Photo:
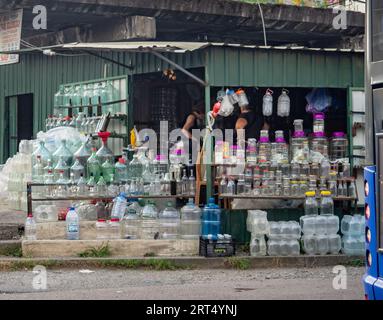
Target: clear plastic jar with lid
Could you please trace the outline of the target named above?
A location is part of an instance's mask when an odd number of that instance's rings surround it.
[[[303,130],[303,120],[299,119],[298,119],[294,121],[294,125],[295,129],[293,136],[291,139],[291,162],[294,163],[308,163],[309,159],[310,152],[309,151],[309,142]]]
[[[257,143],[256,139],[252,138],[248,139],[248,142],[246,150],[246,159],[247,163],[252,164],[256,164],[257,162]]]
[[[259,163],[266,163],[270,161],[271,155],[271,145],[269,139],[269,135],[268,130],[261,130],[260,137],[259,146],[258,159]]]
[[[332,138],[330,142],[330,157],[331,161],[334,161],[342,159],[348,158],[348,140],[344,132],[334,132]]]
[[[310,154],[311,162],[316,163],[320,163],[323,158],[327,158],[328,160],[328,140],[324,133],[325,132],[315,132],[313,138],[311,141],[311,146],[310,150],[311,150]]]
[[[275,139],[276,147],[275,145],[276,151],[276,153],[273,160],[278,164],[284,164],[289,162],[289,149],[284,137],[284,134],[282,130],[279,130],[275,132],[276,141]]]

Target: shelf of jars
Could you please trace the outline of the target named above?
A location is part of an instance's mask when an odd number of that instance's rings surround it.
[[[238,195],[228,194],[218,194],[219,199],[250,199],[257,200],[255,199],[274,200],[304,200],[306,196],[281,196],[265,195],[261,195],[257,196],[248,194],[249,195],[243,194]],[[337,196],[332,198],[335,201],[355,201],[359,199],[357,197]],[[316,199],[320,199],[319,195]]]
[[[32,202],[57,201],[61,201],[65,200],[70,201],[77,201],[96,200],[110,202],[114,200],[120,194],[120,190],[115,188],[112,192],[106,190],[102,193],[95,193],[87,190],[79,191],[79,187],[78,184],[62,183],[49,183],[51,184],[28,182],[27,186],[28,212],[31,213]],[[195,197],[195,194],[151,194],[147,193],[127,194],[123,193],[126,200],[139,199],[191,199]],[[36,187],[41,189],[38,191],[32,191]]]

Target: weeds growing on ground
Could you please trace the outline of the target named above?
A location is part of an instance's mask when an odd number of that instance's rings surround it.
[[[86,258],[92,257],[96,258],[109,257],[111,254],[110,249],[108,243],[105,245],[103,245],[98,248],[92,248],[87,250],[83,252],[78,254],[79,257]]]

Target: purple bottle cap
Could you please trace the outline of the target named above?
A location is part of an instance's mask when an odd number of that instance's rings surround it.
[[[334,132],[333,135],[333,137],[340,138],[345,136],[344,132]]]
[[[312,135],[316,138],[321,137],[325,137],[325,136],[324,132],[316,132]]]
[[[269,138],[267,137],[260,137],[260,141],[259,139],[260,143],[268,143],[269,142]]]
[[[314,120],[324,120],[325,118],[325,114],[323,113],[315,113],[314,116]]]
[[[277,139],[276,137],[276,142],[279,143],[285,143],[285,141],[284,137],[278,137]]]
[[[293,135],[294,138],[300,138],[305,137],[305,135],[304,131],[295,131]]]
[[[233,145],[229,148],[234,150],[238,149],[237,145]]]

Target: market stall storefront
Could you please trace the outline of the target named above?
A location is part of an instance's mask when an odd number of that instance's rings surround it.
[[[125,144],[134,125],[141,129],[147,127],[154,127],[159,120],[171,117],[176,128],[190,112],[195,104],[204,101],[206,114],[210,111],[221,88],[243,89],[258,113],[262,113],[263,97],[267,89],[273,90],[275,102],[284,88],[289,92],[291,111],[287,118],[277,117],[275,110],[268,119],[270,137],[278,130],[283,130],[289,140],[295,119],[304,119],[304,131],[309,131],[314,122],[306,113],[306,96],[316,89],[323,89],[336,101],[326,114],[326,134],[343,131],[352,142],[351,93],[352,88],[363,87],[363,53],[345,50],[326,50],[288,47],[259,47],[213,44],[178,43],[165,49],[159,44],[138,44],[126,45],[88,45],[80,44],[68,45],[66,50],[87,51],[92,55],[46,57],[40,54],[23,54],[20,64],[0,68],[0,82],[3,88],[0,94],[1,111],[5,116],[0,122],[0,130],[4,133],[0,145],[4,161],[16,152],[20,134],[25,128],[19,120],[17,112],[22,96],[27,94],[31,97],[33,106],[33,135],[44,128],[53,109],[53,99],[60,85],[81,82],[91,82],[96,79],[115,80],[122,76],[126,80],[124,96],[118,98],[126,100],[126,119]],[[225,210],[222,215],[222,233],[230,234],[240,243],[248,242],[251,234],[246,230],[247,210]],[[206,203],[208,198],[218,192],[219,179],[215,165],[206,165],[206,182],[197,170],[197,193],[202,188],[201,203]],[[298,220],[304,211],[299,206],[288,208],[249,204],[245,209],[267,209],[269,221]],[[230,197],[216,197],[224,207]],[[343,204],[335,206],[341,216]],[[119,152],[114,150],[116,157],[122,154],[121,147]],[[343,200],[349,203],[354,196]],[[230,209],[235,209],[230,203]]]

